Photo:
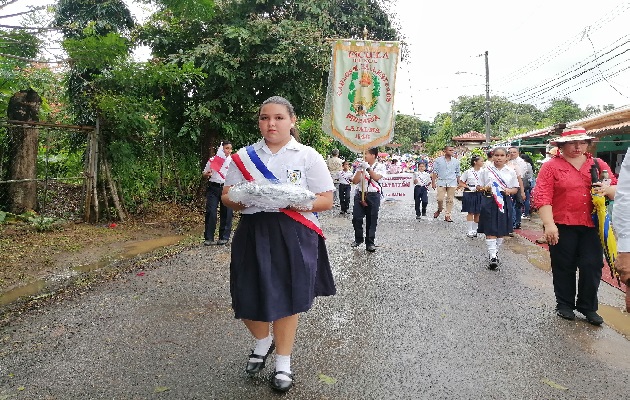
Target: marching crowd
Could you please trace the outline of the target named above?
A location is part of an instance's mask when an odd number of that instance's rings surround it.
[[[229,243],[232,211],[240,211],[239,223],[233,233],[230,269],[230,291],[235,318],[242,320],[254,339],[253,349],[244,364],[246,373],[252,376],[262,371],[269,356],[275,351],[275,369],[268,383],[275,391],[286,392],[294,386],[291,359],[300,314],[310,309],[316,296],[333,296],[336,292],[323,234],[315,213],[339,206],[341,215],[351,214],[354,237],[351,246],[355,248],[364,245],[367,252],[377,251],[375,239],[382,196],[381,179],[385,174],[413,172],[415,218],[427,219],[428,190],[436,190],[436,210],[432,216],[436,220],[443,212],[445,222],[452,222],[455,189],[463,189],[462,211],[466,213],[466,235],[472,238],[483,233],[488,254],[487,269],[496,270],[500,267],[499,252],[504,238],[520,227],[522,217],[527,219],[534,205],[544,225],[544,239],[550,246],[557,316],[574,320],[576,309],[594,326],[604,322],[598,314],[597,291],[603,268],[602,247],[591,214],[593,207],[590,196],[616,197],[617,177],[603,183],[597,177],[611,168],[603,160],[594,158],[586,151],[593,138],[582,128],[570,128],[552,142],[558,152],[549,151],[534,183],[533,162],[515,147],[498,147],[489,152],[485,161],[482,156],[472,155],[469,165],[461,165],[452,146],[445,146],[442,156],[431,161],[421,156],[411,162],[381,161],[377,148],[369,148],[362,158],[351,163],[340,158],[337,150],[326,160],[312,148],[299,143],[299,136],[294,127],[296,117],[292,106],[285,98],[275,96],[266,100],[259,109],[259,127],[262,139],[232,155],[232,144],[224,141],[213,159],[209,160],[203,174],[208,180],[205,245]],[[277,207],[262,207],[257,203],[233,196],[245,184],[253,184],[252,198],[262,195],[264,187],[297,188],[308,194],[303,202],[279,196]],[[630,223],[627,214],[619,216],[620,258],[621,279],[630,284],[630,260],[628,256],[630,237]],[[630,161],[626,157],[624,183],[619,193],[628,194],[630,183]],[[214,242],[217,220],[217,208],[220,208],[219,239]],[[622,208],[627,211],[630,197],[626,195]]]

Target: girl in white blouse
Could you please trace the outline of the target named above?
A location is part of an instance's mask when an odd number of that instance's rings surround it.
[[[516,193],[520,187],[514,170],[506,166],[507,160],[507,149],[500,147],[493,150],[493,164],[482,170],[480,174],[480,184],[476,189],[484,192],[479,220],[478,233],[486,234],[486,243],[488,251],[488,269],[494,270],[499,268],[498,250],[503,242],[503,237],[507,235],[513,231],[512,218],[512,204],[509,196]]]

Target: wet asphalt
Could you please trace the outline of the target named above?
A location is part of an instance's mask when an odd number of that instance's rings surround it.
[[[411,203],[387,200],[382,206],[377,232],[377,252],[368,254],[364,248],[352,249],[353,233],[349,216],[338,216],[338,209],[321,214],[338,291],[336,296],[318,299],[312,310],[302,315],[292,360],[296,383],[291,392],[280,396],[267,386],[273,358],[259,377],[249,378],[243,371],[253,341],[242,324],[232,316],[229,293],[229,246],[193,247],[63,302],[24,314],[0,332],[0,399],[270,399],[279,398],[292,399],[627,399],[630,382],[630,341],[607,325],[592,327],[582,318],[572,322],[557,318],[550,273],[532,265],[530,257],[511,249],[536,245],[516,236],[500,252],[501,270],[487,271],[484,238],[465,238],[465,215],[456,212],[452,224],[439,219],[416,220]],[[622,293],[602,283],[599,302],[621,309],[623,303]],[[432,191],[429,214],[436,210]]]

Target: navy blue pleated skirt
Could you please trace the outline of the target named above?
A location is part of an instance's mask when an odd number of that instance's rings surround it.
[[[261,212],[253,214],[242,214],[233,237],[230,270],[230,290],[235,318],[269,322],[309,310],[316,296],[334,295],[336,291],[324,239],[315,232],[281,212]]]
[[[508,195],[503,195],[504,203],[504,212],[500,212],[496,203],[492,196],[482,195],[482,203],[477,233],[483,233],[486,235],[500,237],[506,236],[513,231],[513,225],[512,216],[513,212],[511,199]]]
[[[462,199],[462,212],[466,212],[474,214],[480,214],[481,208],[483,193],[475,191],[464,191]]]

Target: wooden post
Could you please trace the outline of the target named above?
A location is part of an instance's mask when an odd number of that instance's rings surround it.
[[[97,119],[95,129],[89,133],[87,148],[85,172],[86,177],[85,182],[84,222],[88,222],[98,219],[98,198],[97,191],[98,155],[98,144],[99,120]],[[94,207],[94,216],[92,213],[92,208]]]

